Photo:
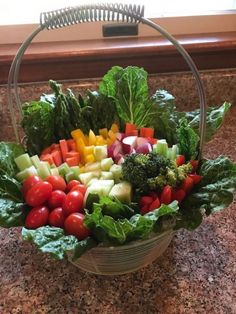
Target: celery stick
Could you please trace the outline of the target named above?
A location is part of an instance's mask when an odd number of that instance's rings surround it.
[[[32,166],[32,162],[29,155],[26,153],[24,154],[23,154],[14,159],[15,162],[20,171],[21,171]]]

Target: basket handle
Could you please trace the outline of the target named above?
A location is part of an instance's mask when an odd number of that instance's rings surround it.
[[[21,61],[26,50],[34,38],[45,28],[51,30],[68,26],[81,23],[99,21],[120,21],[128,23],[142,23],[154,29],[171,42],[182,56],[188,65],[195,79],[199,98],[200,110],[200,123],[199,128],[200,134],[199,157],[200,159],[204,143],[206,124],[206,113],[207,109],[204,89],[203,84],[196,66],[188,53],[178,41],[164,29],[150,20],[144,17],[144,7],[142,6],[118,4],[119,3],[114,3],[110,4],[103,4],[87,5],[74,7],[70,7],[58,10],[40,13],[40,24],[36,30],[25,40],[19,49],[11,65],[8,78],[8,88],[7,92],[8,96],[8,102],[14,130],[17,141],[19,141],[19,133],[18,133],[13,101],[13,94],[20,114],[22,114],[21,103],[18,91],[18,78]]]

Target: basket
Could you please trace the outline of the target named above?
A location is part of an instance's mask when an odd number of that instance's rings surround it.
[[[41,13],[40,18],[40,24],[36,30],[26,39],[19,49],[13,61],[9,72],[8,83],[8,103],[15,135],[17,141],[20,142],[19,129],[16,117],[22,114],[21,107],[21,103],[18,91],[18,75],[22,58],[26,50],[32,41],[42,30],[46,29],[51,30],[85,22],[106,21],[132,23],[142,23],[154,29],[171,42],[182,56],[187,63],[195,79],[199,98],[200,110],[200,134],[199,159],[203,148],[206,123],[206,105],[204,89],[199,73],[194,63],[189,55],[176,39],[171,36],[168,32],[161,27],[150,20],[144,17],[144,6],[117,4],[113,4],[107,4],[87,5],[75,7],[71,7],[54,11]],[[68,260],[76,266],[88,272],[105,275],[117,275],[132,272],[145,266],[152,262],[166,250],[174,234],[173,230],[169,230],[159,235],[155,235],[146,240],[133,242],[125,245],[114,247],[109,247],[99,246],[90,250],[73,262],[68,252]]]

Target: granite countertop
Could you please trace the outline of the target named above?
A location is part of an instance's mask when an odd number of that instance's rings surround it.
[[[85,273],[66,261],[56,261],[37,250],[31,243],[23,242],[20,233],[20,227],[9,230],[0,228],[0,246],[1,250],[0,259],[0,314],[26,314],[30,313],[39,314],[43,313],[70,314],[84,313],[119,314],[134,313],[139,314],[193,314],[197,313],[224,314],[236,314],[236,201],[224,211],[207,218],[197,230],[190,232],[184,230],[178,231],[165,253],[151,265],[131,274],[106,277]],[[236,106],[234,105],[227,117],[224,125],[213,140],[205,148],[204,157],[215,157],[221,154],[227,155],[236,162]]]

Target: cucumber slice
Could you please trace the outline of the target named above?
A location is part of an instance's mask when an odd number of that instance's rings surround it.
[[[37,169],[38,173],[38,174],[42,179],[46,179],[49,175],[51,175],[50,167],[49,166],[48,162],[41,161]]]
[[[161,156],[167,157],[168,149],[168,145],[165,139],[160,139],[162,140],[158,140],[158,143],[154,145],[153,146],[153,151],[158,154],[163,155]]]
[[[93,162],[95,163],[86,164],[84,168],[84,171],[87,172],[91,172],[96,171],[101,169],[101,163],[99,162]]]
[[[71,171],[67,173],[66,172],[65,179],[67,183],[70,182],[70,181],[75,179],[76,180],[80,179],[79,178],[77,174],[76,174],[72,171]]]
[[[79,179],[83,184],[87,185],[92,178],[93,178],[93,173],[91,172],[87,172],[89,173],[82,173],[79,175]]]
[[[114,180],[98,180],[97,182],[93,182],[88,188],[88,190],[90,193],[94,193],[99,195],[100,196],[107,196],[111,190],[114,185]]]
[[[111,166],[110,171],[111,172],[116,183],[120,182],[120,181],[122,178],[122,166],[120,165],[115,164]]]
[[[51,175],[59,175],[59,173],[58,168],[54,167],[56,168],[51,168],[50,173],[51,171]]]
[[[111,158],[104,158],[106,159],[101,160],[101,167],[102,171],[109,171],[111,167],[114,163],[113,159]]]
[[[64,177],[65,177],[66,174],[70,172],[70,168],[66,162],[62,164],[58,167],[59,174]]]
[[[40,160],[38,156],[39,155],[35,155],[31,157],[30,158],[32,163],[35,167],[37,169],[41,161]]]
[[[25,169],[16,174],[16,178],[21,182],[25,181],[28,177],[34,175],[38,175],[37,169],[33,166],[30,167]]]
[[[107,157],[107,145],[104,145],[100,146],[95,146],[94,149],[94,156],[96,161],[100,161]]]
[[[15,162],[20,171],[21,171],[30,167],[33,165],[29,155],[26,153],[24,154],[23,154],[14,159]]]
[[[101,174],[100,179],[107,179],[105,180],[110,179],[114,179],[113,176],[112,172],[106,171],[102,171]]]
[[[128,204],[131,203],[132,195],[132,187],[130,183],[125,181],[122,182],[114,185],[109,194],[109,197],[114,197],[121,201],[120,202]]]

